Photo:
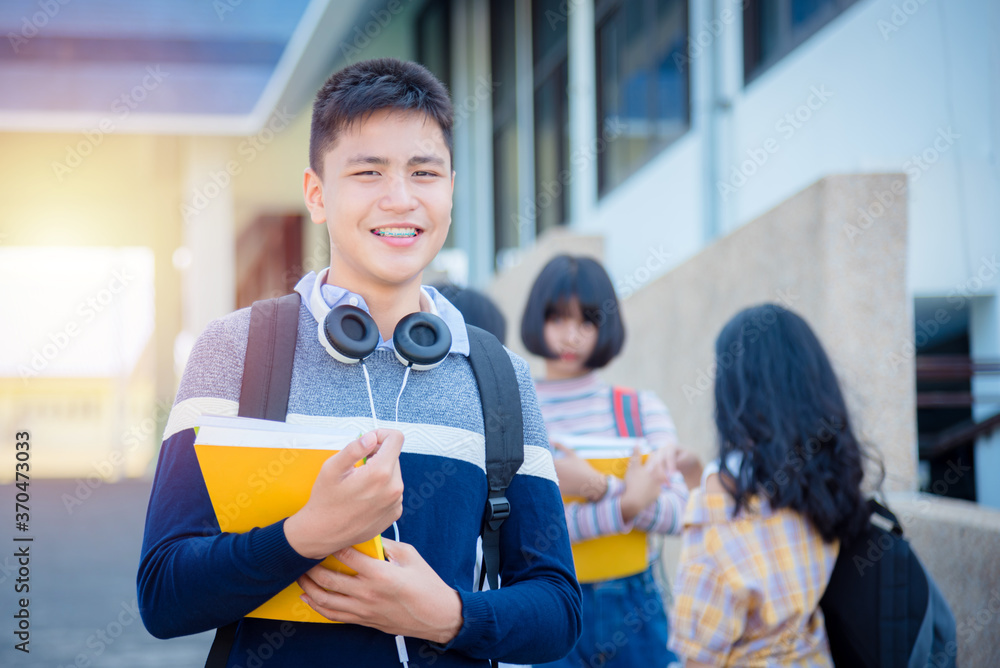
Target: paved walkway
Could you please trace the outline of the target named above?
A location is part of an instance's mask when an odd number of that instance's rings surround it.
[[[10,485],[0,486],[0,643],[0,667],[86,668],[177,668],[202,667],[213,635],[207,633],[166,641],[157,640],[147,633],[138,616],[135,582],[150,482],[132,480],[98,486],[82,503],[76,504],[78,482],[62,480],[33,480],[30,484],[30,529],[25,535],[15,530],[14,506],[17,489]],[[30,621],[30,654],[14,650],[16,614],[20,597],[28,597]],[[15,594],[18,565],[14,552],[22,545],[30,545],[30,593]],[[14,543],[13,538],[28,535],[35,537],[32,543]],[[68,510],[66,500],[74,500]]]

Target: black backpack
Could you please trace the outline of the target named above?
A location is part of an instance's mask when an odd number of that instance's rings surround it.
[[[481,530],[483,549],[482,579],[487,580],[491,589],[497,589],[500,562],[499,529],[511,511],[505,492],[523,461],[523,422],[519,387],[513,366],[503,346],[494,335],[467,324],[470,346],[469,360],[480,391],[484,420],[486,467],[489,493]],[[255,302],[252,306],[238,416],[282,421],[286,418],[301,299],[297,292],[282,297]],[[206,663],[206,668],[225,668],[239,625],[238,621],[218,629]]]
[[[842,544],[832,575],[820,604],[824,617],[834,663],[838,668],[888,668],[932,665],[938,668],[955,668],[956,628],[952,613],[929,573],[924,568],[907,540],[895,515],[874,499],[869,499],[871,519],[866,529],[850,543]]]

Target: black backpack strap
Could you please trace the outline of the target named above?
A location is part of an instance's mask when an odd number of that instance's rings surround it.
[[[286,418],[300,307],[300,298],[297,292],[282,297],[254,302],[252,306],[238,413],[239,417],[246,417],[282,421]],[[239,620],[218,629],[205,664],[206,668],[225,668],[234,643],[239,624]]]
[[[481,398],[484,422],[486,465],[489,494],[483,520],[482,532],[484,565],[482,572],[492,590],[497,590],[500,562],[500,527],[511,512],[510,504],[504,493],[524,460],[523,419],[519,386],[513,365],[505,349],[496,337],[477,327],[467,326],[470,344],[469,360],[476,378]]]
[[[296,292],[279,298],[257,301],[252,305],[248,339],[240,397],[239,416],[279,421],[284,421],[286,417],[299,315],[300,297]]]

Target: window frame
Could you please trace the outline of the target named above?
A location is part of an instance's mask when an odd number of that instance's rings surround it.
[[[684,114],[683,119],[684,131],[673,138],[650,142],[649,148],[641,160],[634,164],[626,177],[614,185],[608,185],[606,161],[608,155],[606,151],[599,155],[597,161],[597,172],[598,182],[597,195],[600,200],[628,181],[631,177],[664,151],[690,132],[692,126],[691,109],[690,38],[691,31],[690,22],[691,17],[690,0],[681,0],[683,11],[683,23],[685,31],[683,73],[685,97],[683,102]],[[602,66],[602,53],[601,30],[614,13],[625,6],[627,0],[595,0],[594,20],[594,33],[596,137],[600,138],[604,136],[604,80]],[[645,5],[645,15],[648,20],[655,21],[655,0],[641,0]],[[651,102],[648,113],[655,107],[651,100],[656,96],[657,90],[655,79],[651,80],[646,92]],[[647,117],[647,120],[655,122],[655,118]]]
[[[833,0],[833,5],[829,5],[800,28],[794,29],[791,24],[791,9],[793,0],[770,0],[778,4],[778,12],[780,19],[778,27],[778,44],[773,54],[763,60],[760,56],[760,32],[761,3],[767,0],[744,0],[742,8],[743,66],[744,87],[749,85],[846,11],[859,0]]]

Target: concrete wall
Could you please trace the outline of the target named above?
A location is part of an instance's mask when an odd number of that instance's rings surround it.
[[[818,333],[843,383],[857,432],[886,460],[888,490],[916,488],[915,384],[912,357],[911,308],[906,289],[906,247],[907,239],[905,178],[899,175],[830,176],[813,184],[770,211],[705,248],[701,253],[638,291],[622,306],[630,336],[625,352],[608,370],[608,379],[656,390],[672,410],[682,442],[705,458],[715,455],[712,421],[715,336],[732,315],[744,307],[765,302],[778,302],[802,315]],[[900,192],[879,220],[859,237],[851,236],[855,208],[865,207],[893,184]],[[661,351],[652,361],[648,351]]]
[[[1000,616],[1000,513],[969,503],[916,494],[915,389],[911,301],[907,289],[907,221],[905,177],[899,174],[827,176],[778,206],[712,244],[681,265],[649,282],[660,249],[647,245],[635,249],[636,264],[611,271],[621,298],[628,335],[624,353],[602,373],[609,381],[655,390],[669,406],[683,444],[708,460],[717,449],[713,425],[714,340],[724,323],[741,308],[766,301],[781,302],[807,319],[830,354],[842,384],[858,432],[874,454],[885,462],[886,478],[883,489],[894,492],[890,500],[918,552],[951,605],[959,625],[959,666],[1000,666],[997,643]],[[559,251],[603,257],[602,237],[574,237],[561,231],[545,236],[520,265],[499,276],[489,290],[509,318],[508,340],[512,348],[524,355],[519,338],[520,315],[529,287],[546,261]],[[895,187],[895,197],[874,226],[856,229],[856,208],[867,206]],[[680,543],[675,537],[664,542],[663,554],[668,574],[676,571]],[[543,371],[537,358],[529,358],[536,373]]]
[[[674,417],[682,443],[708,460],[716,449],[712,419],[714,339],[725,322],[741,308],[767,301],[781,303],[807,318],[823,342],[841,378],[858,432],[886,460],[888,490],[916,489],[915,389],[910,304],[906,291],[906,208],[905,177],[898,175],[828,176],[754,221],[721,238],[693,258],[650,282],[651,267],[658,259],[658,247],[643,246],[636,264],[611,274],[619,290],[627,331],[626,349],[603,373],[610,381],[654,390],[665,400]],[[523,355],[519,337],[520,316],[529,288],[545,262],[559,251],[603,257],[601,237],[574,237],[562,231],[545,236],[520,265],[498,276],[489,290],[509,319],[508,339],[512,349]],[[866,206],[894,184],[898,191],[896,202],[861,237],[853,236],[853,213],[858,206]],[[533,371],[542,372],[539,360],[533,359]]]
[[[610,271],[623,271],[643,256],[640,244],[669,244],[675,265],[698,253],[709,235],[707,198],[715,198],[722,233],[741,226],[825,175],[836,173],[907,172],[910,197],[909,290],[911,295],[944,295],[974,275],[981,257],[1000,251],[1000,188],[1000,171],[992,158],[1000,115],[990,111],[1000,80],[989,64],[997,55],[991,36],[1000,28],[1000,4],[986,0],[936,1],[860,0],[760,76],[744,85],[741,0],[720,0],[716,3],[690,2],[691,130],[603,199],[590,217],[572,222],[580,233],[608,235],[607,260]],[[999,283],[995,276],[982,294],[995,294]],[[710,126],[718,133],[714,150],[709,139]],[[709,15],[713,3],[722,19]]]
[[[957,626],[957,665],[961,667],[1000,666],[1000,559],[1000,511],[962,501],[924,494],[898,493],[889,495],[888,503],[903,525],[904,532],[951,606]],[[967,473],[959,470],[955,475]]]

